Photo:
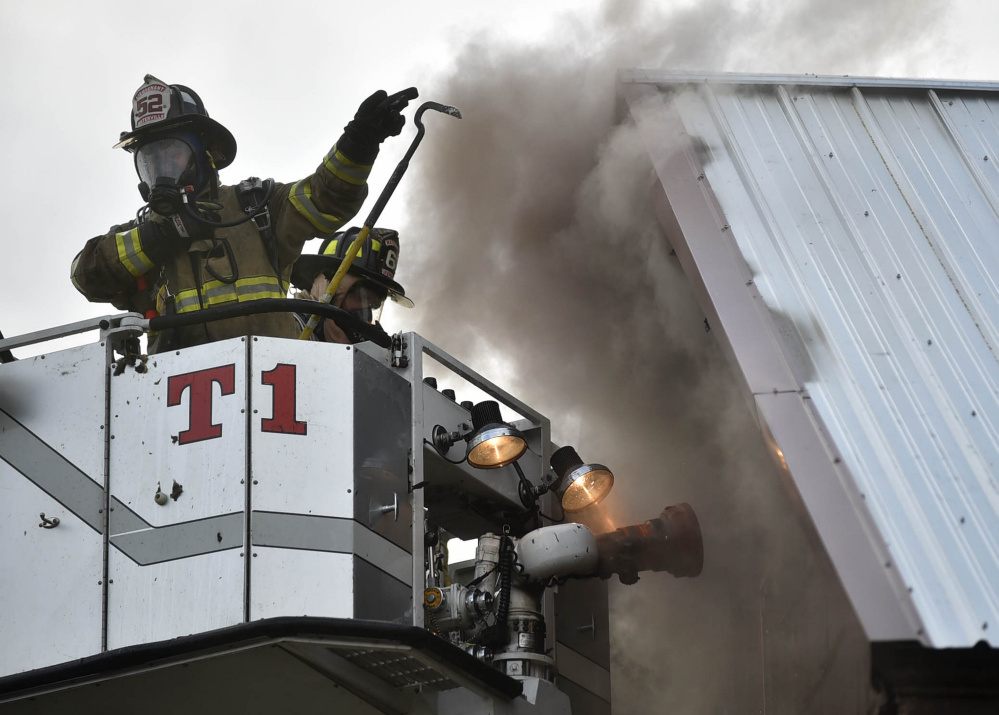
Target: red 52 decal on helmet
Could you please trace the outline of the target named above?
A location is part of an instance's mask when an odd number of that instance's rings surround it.
[[[157,122],[166,118],[170,109],[171,89],[162,83],[150,83],[142,86],[134,95],[133,104],[134,128],[137,129],[143,126]]]

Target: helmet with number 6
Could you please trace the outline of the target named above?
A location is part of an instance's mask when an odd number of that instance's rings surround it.
[[[404,288],[394,280],[399,254],[399,235],[394,229],[372,228],[347,273],[366,279],[385,291],[392,300],[405,307],[413,307],[413,302],[406,297]],[[359,233],[360,228],[353,227],[344,232],[339,232],[324,240],[317,255],[303,253],[293,266],[292,281],[295,286],[306,291],[310,290],[317,275],[324,273],[331,277],[337,271],[346,255],[347,250]]]
[[[143,84],[134,95],[131,116],[132,131],[121,133],[120,140],[114,147],[134,151],[142,145],[166,135],[187,132],[200,137],[211,156],[215,169],[226,168],[233,160],[236,153],[236,142],[232,134],[221,124],[210,118],[200,97],[191,89],[182,85],[169,85],[151,75],[146,75]]]

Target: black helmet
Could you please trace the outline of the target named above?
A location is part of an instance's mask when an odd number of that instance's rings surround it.
[[[216,169],[226,168],[233,160],[236,153],[236,142],[232,134],[218,122],[210,118],[200,97],[191,89],[182,85],[168,85],[151,75],[145,75],[144,83],[134,94],[131,116],[132,131],[121,133],[120,140],[114,147],[132,151],[144,140],[166,130],[182,128],[195,132],[203,138],[206,149],[211,155]]]
[[[405,289],[394,280],[399,254],[399,235],[394,229],[372,228],[361,248],[351,265],[348,273],[364,278],[385,289],[392,300],[405,307],[413,307],[413,302],[405,296]],[[292,269],[292,283],[301,290],[310,290],[317,275],[321,273],[335,273],[341,264],[349,247],[357,236],[361,228],[353,227],[344,232],[339,232],[323,241],[318,255],[306,254],[299,257]]]

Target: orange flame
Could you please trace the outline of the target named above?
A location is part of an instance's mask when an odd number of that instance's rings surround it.
[[[603,504],[599,505],[574,514],[570,520],[587,526],[594,534],[598,534],[613,531],[617,528],[609,509]]]

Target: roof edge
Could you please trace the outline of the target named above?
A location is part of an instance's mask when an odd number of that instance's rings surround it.
[[[878,87],[884,89],[936,89],[999,92],[999,82],[959,80],[861,77],[806,74],[797,75],[787,74],[704,72],[628,68],[618,69],[618,81],[627,84],[653,84],[658,85],[697,84],[762,85],[760,84],[819,86],[848,88],[859,87]]]

